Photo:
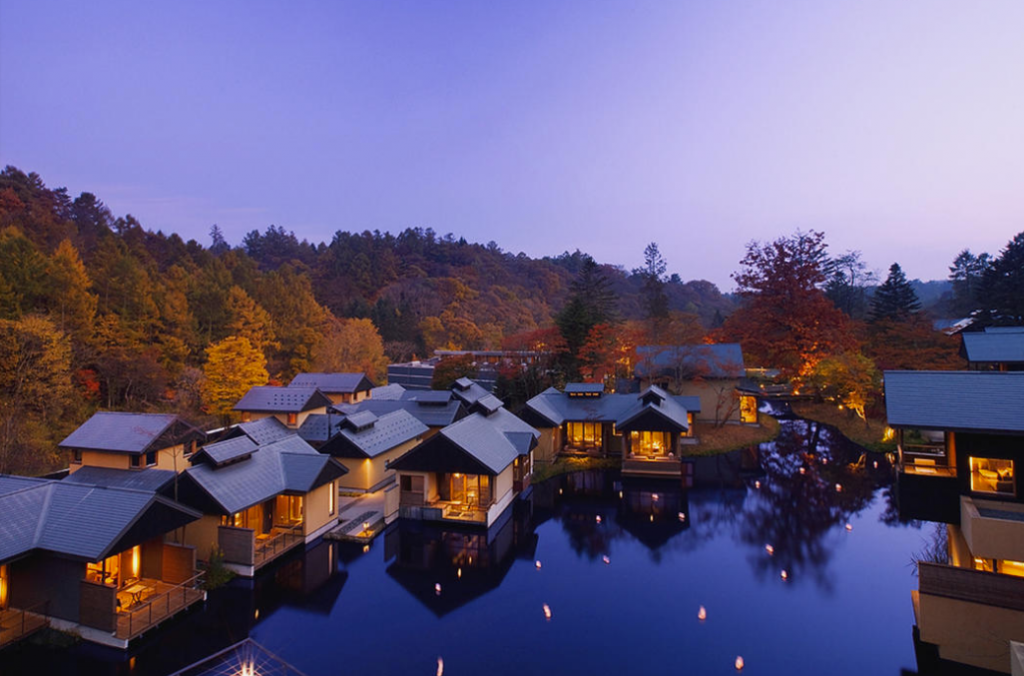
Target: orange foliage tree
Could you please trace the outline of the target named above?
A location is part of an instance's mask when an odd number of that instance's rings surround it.
[[[858,348],[851,321],[828,300],[821,288],[825,281],[826,246],[823,232],[798,232],[794,236],[779,238],[769,243],[752,242],[747,245],[747,253],[741,261],[742,269],[733,275],[743,304],[726,321],[721,331],[722,337],[740,342],[749,362],[778,369],[787,377],[807,376],[822,358]]]
[[[966,363],[959,355],[960,339],[935,330],[930,320],[920,315],[913,315],[904,320],[882,320],[872,323],[868,329],[865,352],[873,359],[879,370],[954,370],[966,368]]]

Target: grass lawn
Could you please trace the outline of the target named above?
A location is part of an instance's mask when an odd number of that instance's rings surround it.
[[[779,423],[774,417],[758,413],[759,426],[728,425],[718,428],[711,424],[697,423],[696,428],[696,434],[700,441],[698,445],[691,447],[684,446],[680,457],[698,457],[716,455],[752,446],[772,440],[778,435],[780,427]]]
[[[894,452],[896,448],[896,440],[882,441],[887,426],[884,420],[868,419],[867,424],[849,410],[839,410],[836,405],[832,404],[809,402],[793,402],[791,406],[794,413],[802,418],[830,425],[838,429],[845,436],[852,441],[870,450],[880,452]]]

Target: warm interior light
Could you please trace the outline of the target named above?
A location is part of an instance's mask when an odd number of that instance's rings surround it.
[[[136,545],[136,546],[132,548],[132,557],[131,561],[132,571],[132,577],[139,578],[140,566],[140,546]]]

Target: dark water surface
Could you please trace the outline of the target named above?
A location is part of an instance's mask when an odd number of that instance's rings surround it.
[[[916,671],[912,630],[913,556],[924,549],[932,528],[899,523],[890,496],[891,471],[883,456],[867,454],[817,425],[787,420],[777,441],[755,449],[697,462],[695,487],[684,490],[678,482],[622,480],[615,472],[580,472],[538,484],[504,521],[487,532],[402,524],[376,540],[369,549],[327,543],[289,559],[254,582],[240,580],[212,593],[205,609],[167,626],[127,655],[83,645],[63,650],[24,645],[0,654],[0,674],[139,674],[163,676],[249,635],[307,675],[435,674],[441,657],[445,676],[520,674],[735,674],[734,659],[742,654],[745,674],[897,674]],[[708,619],[697,620],[702,604]]]

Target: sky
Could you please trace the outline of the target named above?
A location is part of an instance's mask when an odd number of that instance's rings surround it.
[[[317,2],[68,2],[0,0],[0,163],[39,173],[48,186],[95,193],[117,215],[132,214],[146,227],[209,243],[210,225],[218,224],[233,245],[251,230],[277,225],[313,242],[329,241],[335,232],[425,227],[537,257],[581,249],[602,262],[637,267],[647,242],[657,242],[672,274],[713,281],[727,291],[748,242],[770,240],[802,230],[824,230],[832,253],[860,249],[870,267],[882,273],[898,261],[910,278],[945,279],[954,256],[963,248],[996,254],[1024,225],[1024,1],[868,0],[860,2],[521,0],[508,3],[448,0]]]

